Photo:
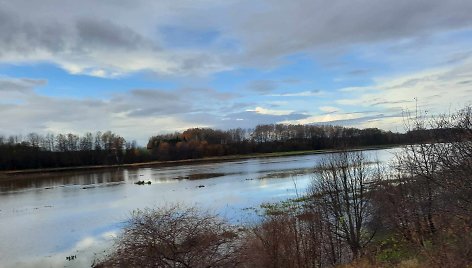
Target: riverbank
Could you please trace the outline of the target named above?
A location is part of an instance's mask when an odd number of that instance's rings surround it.
[[[157,161],[137,163],[128,164],[110,165],[81,166],[71,167],[52,168],[36,169],[18,170],[0,171],[0,180],[10,180],[20,178],[24,175],[38,175],[38,177],[46,176],[51,173],[75,171],[84,171],[119,168],[134,168],[168,166],[175,166],[191,164],[201,164],[240,160],[258,158],[266,158],[277,157],[294,156],[320,154],[341,152],[341,149],[326,149],[324,150],[316,150],[294,151],[283,152],[261,153],[242,155],[232,155],[213,157],[209,157],[194,159],[177,160],[167,161]],[[388,149],[397,147],[401,145],[386,145],[384,146],[375,146],[354,148],[346,149],[349,151],[371,150]]]

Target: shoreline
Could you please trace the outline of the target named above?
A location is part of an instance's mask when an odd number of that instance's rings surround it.
[[[168,166],[177,166],[189,164],[195,164],[214,163],[249,159],[260,158],[268,158],[290,156],[310,155],[341,152],[344,149],[326,149],[324,150],[316,150],[294,151],[250,154],[244,155],[233,155],[209,157],[194,159],[175,160],[165,161],[156,161],[136,163],[126,164],[106,165],[83,166],[52,168],[34,169],[16,170],[0,171],[0,180],[11,180],[17,178],[22,175],[27,175],[57,173],[73,171],[84,171],[121,168],[134,168]],[[375,150],[395,148],[402,145],[396,144],[395,145],[373,146],[345,149],[348,151],[354,151]]]

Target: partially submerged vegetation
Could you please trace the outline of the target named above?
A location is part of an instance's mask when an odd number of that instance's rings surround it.
[[[313,173],[313,169],[309,168],[308,169],[304,168],[302,169],[297,169],[272,172],[258,177],[258,179],[273,179],[282,178],[293,177],[310,174]]]
[[[261,221],[254,226],[233,226],[216,216],[190,208],[158,208],[134,214],[123,234],[116,242],[115,251],[98,263],[96,267],[291,267],[467,267],[472,265],[472,157],[472,108],[468,107],[449,117],[442,117],[432,123],[432,127],[444,130],[437,132],[421,132],[426,127],[422,121],[415,120],[411,126],[419,133],[428,133],[431,143],[405,146],[394,162],[385,167],[368,160],[362,152],[347,152],[327,156],[316,165],[317,171],[308,195],[276,204],[265,204]]]
[[[138,181],[133,184],[140,185],[145,185],[145,184],[149,185],[153,182],[149,181],[147,181],[147,182],[143,180],[144,181]]]

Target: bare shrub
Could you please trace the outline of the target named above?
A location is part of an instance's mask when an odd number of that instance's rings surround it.
[[[266,215],[262,223],[252,229],[247,238],[245,251],[243,252],[247,259],[246,267],[326,267],[326,259],[324,258],[323,239],[323,231],[319,215],[306,210],[300,211],[292,208],[279,213]]]
[[[472,264],[472,234],[470,226],[462,225],[453,222],[449,227],[445,228],[439,233],[435,243],[428,246],[428,247],[421,251],[421,255],[424,256],[427,261],[428,267],[470,267]]]
[[[434,206],[435,202],[432,195],[431,184],[423,178],[419,177],[406,177],[399,173],[388,176],[385,176],[385,180],[379,181],[376,185],[375,195],[373,195],[372,203],[377,207],[378,217],[381,221],[385,229],[398,233],[405,240],[420,246],[424,246],[429,242],[436,232],[437,218],[437,210]]]
[[[203,212],[193,208],[184,208],[177,206],[163,208],[138,210],[133,213],[123,233],[116,242],[115,251],[106,259],[94,267],[235,267],[238,263],[237,253],[240,247],[240,242],[237,231],[225,221],[207,212]]]

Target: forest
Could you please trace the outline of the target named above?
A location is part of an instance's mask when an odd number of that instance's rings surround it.
[[[430,132],[435,130],[412,130],[405,133],[395,133],[374,128],[361,129],[327,125],[296,125],[271,124],[267,125],[259,125],[252,129],[240,129],[219,130],[208,128],[192,128],[185,131],[150,137],[146,147],[139,147],[135,141],[127,141],[120,135],[110,131],[91,133],[86,133],[81,136],[72,133],[62,134],[45,134],[32,133],[25,135],[0,136],[0,170],[13,170],[68,167],[100,165],[113,165],[159,161],[194,159],[207,157],[291,151],[333,149],[405,144],[423,142],[427,140],[429,136],[422,132]]]

